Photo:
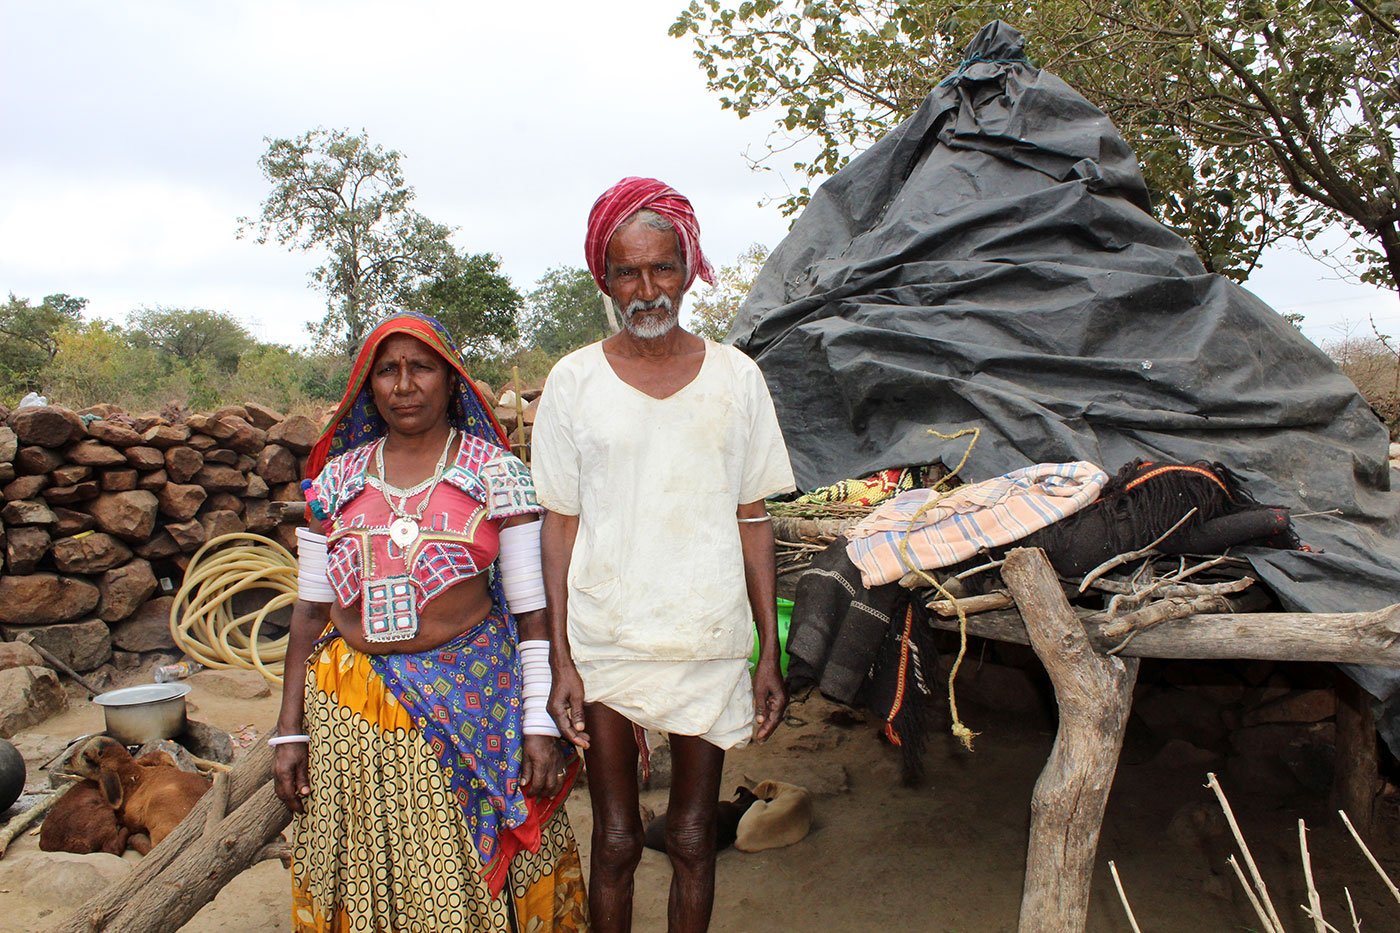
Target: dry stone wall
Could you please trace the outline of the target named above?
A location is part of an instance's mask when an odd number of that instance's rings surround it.
[[[294,527],[302,522],[300,477],[320,424],[305,416],[287,416],[252,403],[173,419],[154,414],[130,415],[105,405],[74,412],[54,405],[0,412],[0,552],[0,634],[9,642],[25,634],[78,671],[91,671],[113,660],[113,652],[143,652],[173,648],[166,626],[170,598],[156,599],[163,576],[176,585],[192,554],[210,538],[244,530],[264,535],[294,550]],[[10,671],[30,670],[31,665],[11,665]],[[23,691],[32,692],[36,685],[25,679]]]

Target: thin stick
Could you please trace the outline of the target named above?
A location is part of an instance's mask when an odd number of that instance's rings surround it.
[[[75,780],[61,787],[34,806],[12,818],[0,833],[0,859],[4,856],[10,843],[46,812],[65,794],[80,782]]]
[[[1215,775],[1212,771],[1208,776],[1208,787],[1215,793],[1222,808],[1244,858],[1261,900],[1266,907],[1272,922],[1270,928],[1278,933],[1283,933],[1284,928],[1272,903],[1265,884],[1239,827],[1232,809]]]
[[[1254,890],[1246,878],[1235,856],[1227,856],[1227,863],[1233,868],[1238,879],[1250,902],[1267,933],[1283,933],[1273,926]]]
[[[1347,901],[1349,913],[1352,921],[1354,933],[1361,933],[1361,923],[1355,909],[1354,903],[1348,887],[1344,887],[1344,893]]]
[[[206,792],[212,796],[210,808],[206,812],[204,835],[213,833],[226,815],[229,792],[229,779],[227,773],[217,773],[210,789]]]
[[[1400,891],[1382,868],[1371,851],[1358,834],[1346,813],[1339,809],[1341,818],[1354,839],[1363,852],[1370,863],[1380,876],[1388,889],[1397,902],[1400,902]]]
[[[1306,916],[1314,920],[1315,924],[1320,922],[1320,926],[1317,929],[1317,933],[1343,933],[1331,924],[1323,920],[1306,905],[1298,905]]]
[[[1313,920],[1316,933],[1325,933],[1325,929],[1333,929],[1323,918],[1319,896],[1314,882],[1311,859],[1306,836],[1306,825],[1303,819],[1298,820],[1298,832],[1301,857],[1308,894],[1308,905],[1306,909],[1308,914]]]
[[[1092,570],[1084,577],[1079,586],[1079,592],[1084,592],[1091,583],[1100,576],[1112,569],[1139,558],[1148,556],[1154,553],[1155,547],[1168,538],[1196,513],[1197,509],[1193,507],[1165,532],[1152,542],[1140,549],[1122,554],[1110,559]]]
[[[1134,933],[1141,933],[1141,930],[1137,922],[1133,911],[1126,896],[1115,862],[1110,860],[1109,865],[1112,876],[1120,898],[1131,926]]]

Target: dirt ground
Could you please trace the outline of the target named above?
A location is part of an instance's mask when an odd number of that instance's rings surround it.
[[[946,735],[935,736],[926,755],[927,775],[917,787],[902,787],[897,752],[878,738],[877,730],[818,697],[794,704],[785,725],[768,744],[730,753],[724,786],[773,778],[805,786],[816,794],[816,823],[808,838],[788,848],[749,855],[728,849],[719,856],[714,931],[1002,931],[1016,928],[1032,788],[1054,739],[1052,714],[1008,714],[963,703],[963,718],[980,734],[971,754]],[[1102,834],[1088,927],[1092,931],[1131,931],[1108,871],[1108,860],[1115,860],[1142,931],[1247,930],[1261,928],[1225,861],[1234,843],[1204,782],[1206,766],[1159,755],[1139,763],[1129,747],[1114,786]],[[1342,887],[1348,887],[1366,931],[1400,930],[1400,909],[1322,798],[1273,798],[1225,784],[1287,930],[1312,929],[1299,906],[1307,901],[1297,843],[1299,818],[1305,819],[1326,918],[1340,929],[1351,930]],[[140,856],[52,856],[38,851],[35,834],[27,834],[0,863],[0,928],[18,931],[43,930],[104,882],[125,872]],[[197,933],[289,930],[288,878],[279,862],[264,862],[240,876],[183,929]],[[191,716],[227,730],[271,727],[277,698],[236,699],[211,693],[195,675]],[[635,930],[663,931],[670,868],[664,854],[646,851],[636,881]],[[18,743],[32,749],[102,727],[99,710],[78,701],[70,711],[21,736]],[[578,788],[568,806],[586,858],[591,821],[585,788]],[[1400,878],[1400,850],[1389,827],[1372,844],[1390,876]],[[645,791],[643,802],[663,812],[666,790]]]

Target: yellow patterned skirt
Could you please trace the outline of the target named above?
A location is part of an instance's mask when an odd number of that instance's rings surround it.
[[[336,638],[320,646],[307,671],[305,719],[310,741],[310,796],[293,826],[292,928],[300,933],[344,933],[363,930],[378,933],[571,933],[588,929],[586,892],[576,842],[562,805],[543,827],[539,852],[521,851],[512,861],[504,890],[493,899],[483,876],[482,863],[464,818],[433,753],[407,713],[363,655]]]

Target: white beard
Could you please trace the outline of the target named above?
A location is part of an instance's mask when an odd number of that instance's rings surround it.
[[[637,298],[622,311],[624,329],[635,338],[643,340],[653,340],[664,336],[678,325],[678,314],[670,298],[664,294],[649,302]],[[659,317],[650,315],[639,321],[635,316],[640,312],[662,308],[667,314]]]

